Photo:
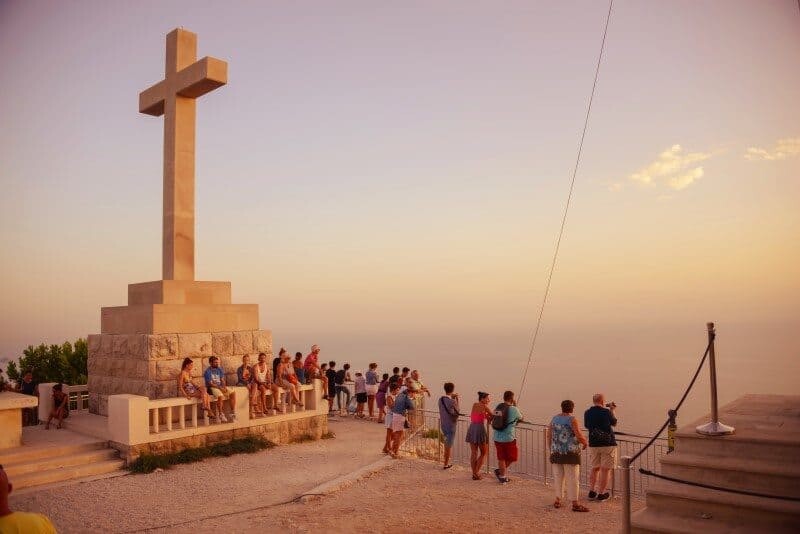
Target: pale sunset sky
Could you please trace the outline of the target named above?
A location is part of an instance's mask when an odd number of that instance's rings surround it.
[[[197,279],[232,281],[235,303],[259,303],[262,328],[273,330],[276,344],[306,351],[312,342],[364,355],[418,350],[409,339],[468,340],[457,350],[487,355],[501,344],[517,362],[525,362],[569,185],[608,6],[604,1],[211,2],[9,1],[0,1],[0,173],[3,193],[0,197],[0,358],[16,358],[26,345],[69,340],[99,332],[100,306],[126,305],[127,284],[161,278],[162,119],[138,114],[138,93],[163,78],[165,35],[178,25],[198,33],[198,57],[211,55],[229,62],[229,83],[197,101]],[[552,355],[556,339],[578,336],[597,353],[611,353],[654,331],[678,348],[703,349],[705,321],[752,341],[752,355],[778,367],[800,355],[800,215],[800,13],[796,0],[616,1],[569,217],[543,325],[541,359]]]

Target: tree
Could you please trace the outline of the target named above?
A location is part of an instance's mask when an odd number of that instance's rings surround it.
[[[29,346],[17,362],[11,361],[7,366],[6,373],[10,379],[18,383],[25,372],[32,371],[35,382],[60,382],[71,385],[87,383],[87,370],[88,348],[86,340],[81,338],[75,341],[74,345],[67,341],[60,345],[49,345],[41,344],[37,347]]]

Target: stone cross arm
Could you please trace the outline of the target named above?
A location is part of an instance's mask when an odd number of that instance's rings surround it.
[[[195,62],[140,93],[139,98],[139,112],[159,117],[164,114],[165,102],[170,95],[176,95],[191,98],[197,98],[227,83],[227,62],[208,56]]]

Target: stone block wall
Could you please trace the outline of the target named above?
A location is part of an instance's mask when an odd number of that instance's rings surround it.
[[[195,362],[193,374],[198,384],[202,383],[201,375],[208,366],[208,359],[213,355],[220,357],[222,367],[226,373],[226,379],[230,385],[236,384],[236,370],[241,364],[243,354],[251,354],[251,363],[255,363],[260,352],[266,352],[270,365],[273,357],[271,330],[250,330],[246,331],[175,334],[100,334],[88,336],[88,386],[90,398],[90,413],[108,415],[108,395],[123,393],[146,396],[151,399],[177,397],[177,379],[184,357],[191,357]]]
[[[251,436],[260,436],[276,444],[285,444],[309,438],[320,439],[328,430],[328,418],[326,414],[309,417],[278,421],[264,420],[263,424],[242,428],[228,429],[217,432],[203,434],[134,445],[128,445],[112,441],[109,445],[119,451],[122,458],[129,464],[142,454],[163,454],[182,451],[186,449],[207,446],[217,443],[228,442],[233,439]]]

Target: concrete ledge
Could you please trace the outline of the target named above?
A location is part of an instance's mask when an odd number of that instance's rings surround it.
[[[395,461],[390,457],[386,457],[353,472],[324,483],[306,492],[299,500],[303,503],[321,496],[327,495],[347,486],[360,479],[382,470],[388,467]]]
[[[227,305],[231,304],[231,283],[219,281],[194,281],[172,280],[160,280],[148,282],[128,284],[128,305],[165,304],[220,304]]]
[[[257,330],[259,325],[258,304],[141,304],[116,307],[105,307],[101,309],[101,334],[147,334],[216,332]]]

